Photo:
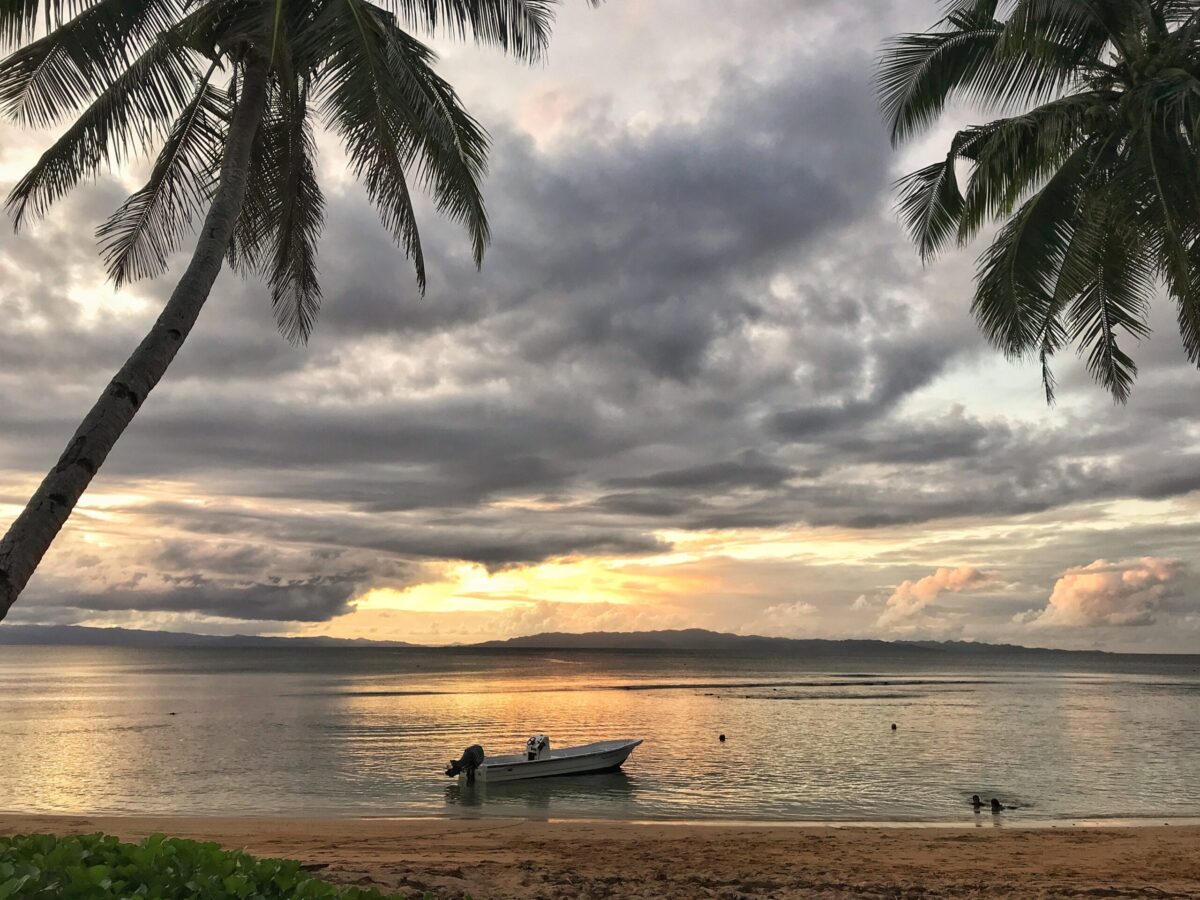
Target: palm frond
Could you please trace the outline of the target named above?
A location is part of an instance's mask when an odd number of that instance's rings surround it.
[[[393,108],[395,123],[413,150],[418,180],[431,193],[439,212],[466,227],[471,239],[475,265],[480,266],[490,237],[490,227],[485,209],[480,183],[486,172],[489,138],[477,121],[465,110],[451,86],[436,74],[424,46],[386,20],[382,23],[389,39],[388,50],[389,73],[402,90]]]
[[[951,96],[965,85],[970,84],[991,61],[1003,31],[1001,24],[979,13],[956,12],[947,18],[955,27],[939,32],[902,34],[885,44],[878,67],[877,78],[880,107],[889,125],[893,145],[898,145],[931,124],[940,116]]]
[[[72,9],[80,4],[71,0],[65,3],[61,0],[0,0],[0,51],[11,50],[33,39],[40,25],[48,30],[58,26],[62,22],[64,15],[70,15]]]
[[[1154,288],[1153,268],[1137,232],[1109,219],[1093,261],[1094,267],[1090,281],[1076,297],[1069,311],[1070,339],[1081,344],[1080,353],[1087,351],[1087,369],[1096,381],[1109,390],[1116,402],[1123,403],[1128,400],[1137,371],[1134,361],[1119,345],[1118,330],[1139,339],[1148,335],[1148,299]]]
[[[232,104],[227,91],[211,84],[212,69],[197,86],[194,97],[180,115],[159,154],[147,184],[128,198],[97,231],[109,276],[118,287],[130,281],[155,276],[165,270],[168,259],[191,229],[197,214],[211,195],[224,147],[225,130],[232,112]]]
[[[343,142],[355,176],[361,180],[385,227],[414,264],[419,288],[423,293],[426,283],[424,258],[406,170],[414,154],[411,144],[395,125],[394,97],[403,89],[390,81],[387,53],[388,42],[370,6],[357,0],[338,0],[329,8],[321,40],[329,42],[328,62],[319,79],[321,114]]]
[[[1044,349],[1045,323],[1051,316],[1055,281],[1066,249],[1071,238],[1082,179],[1088,171],[1092,148],[1086,146],[1076,150],[1038,192],[1023,204],[981,257],[976,292],[972,309],[981,328],[992,344],[1012,358]]]
[[[191,98],[193,88],[200,74],[190,56],[166,36],[160,36],[141,56],[112,82],[18,182],[5,201],[17,228],[30,216],[39,217],[58,199],[82,179],[93,177],[104,165],[116,165],[128,158],[142,153],[168,129]]]
[[[1200,17],[1200,8],[1194,0],[1152,0],[1152,7],[1168,27],[1182,25],[1194,22]]]
[[[1180,133],[1166,130],[1156,123],[1150,122],[1143,127],[1139,158],[1145,162],[1141,168],[1147,175],[1147,195],[1151,201],[1146,211],[1150,244],[1158,261],[1161,274],[1177,306],[1178,322],[1185,351],[1194,364],[1200,365],[1200,269],[1196,244],[1200,239],[1200,176],[1197,172],[1195,156]]]
[[[1108,0],[1017,0],[1007,21],[1009,40],[1015,44],[1024,43],[1027,47],[1048,44],[1094,54],[1098,48],[1111,41],[1114,33],[1123,30],[1129,19],[1128,13],[1122,14],[1121,6],[1127,11],[1134,4],[1127,0],[1112,3]]]
[[[272,124],[275,132],[267,141],[276,147],[276,180],[272,194],[276,201],[273,249],[269,279],[273,308],[281,333],[293,344],[307,342],[319,312],[321,297],[316,265],[316,246],[324,221],[324,199],[317,180],[314,160],[316,149],[308,116],[306,91],[302,85],[300,90],[279,91],[277,111]]]
[[[978,130],[972,129],[956,134],[945,159],[931,164],[898,180],[896,184],[899,195],[897,207],[900,216],[924,261],[929,262],[958,232],[964,209],[964,199],[958,182],[957,165],[970,151],[970,146],[981,137]]]
[[[1065,316],[1073,301],[1089,288],[1093,281],[1105,238],[1105,223],[1108,213],[1107,196],[1096,174],[1111,155],[1111,146],[1107,143],[1097,148],[1090,165],[1092,170],[1082,179],[1081,195],[1076,207],[1070,238],[1065,247],[1054,278],[1053,290],[1041,317],[1039,358],[1043,385],[1047,403],[1052,404],[1055,399],[1056,382],[1051,367],[1052,358],[1069,344],[1071,340]]]
[[[443,30],[458,38],[471,36],[478,42],[497,46],[520,58],[535,60],[543,54],[547,46],[557,0],[377,0],[408,26],[432,31]]]
[[[1118,95],[1109,91],[1094,91],[1075,94],[1049,102],[1019,116],[997,120],[971,130],[974,139],[964,144],[961,154],[973,162],[959,222],[958,238],[960,245],[968,242],[988,220],[1008,215],[1062,165],[1094,133],[1111,126]]]
[[[1048,101],[1080,80],[1080,67],[1104,40],[1102,31],[1067,27],[1074,19],[1048,7],[1054,0],[1019,0],[1013,13],[1004,22],[995,18],[997,3],[954,3],[948,14],[933,31],[901,35],[885,43],[878,68],[877,81],[881,109],[889,125],[893,144],[900,144],[935,121],[954,96],[980,106],[1000,107]]]
[[[391,16],[360,0],[338,0],[328,17],[326,41],[331,45],[328,67],[320,74],[321,113],[342,139],[356,175],[362,180],[383,221],[413,261],[422,291],[425,284],[425,267],[409,184],[413,177],[429,190],[437,207],[445,215],[464,224],[471,235],[474,259],[480,263],[490,233],[479,184],[484,170],[488,141],[481,127],[464,111],[453,90],[432,71],[433,53],[398,27]]]
[[[158,34],[172,27],[178,13],[176,0],[100,0],[45,36],[24,46],[0,61],[0,113],[22,125],[45,127],[57,123],[62,117],[92,101],[123,72]]]

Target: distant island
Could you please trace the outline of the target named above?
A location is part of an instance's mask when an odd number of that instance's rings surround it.
[[[398,641],[320,637],[290,637],[247,635],[212,635],[119,628],[103,628],[67,625],[0,625],[0,645],[120,646],[125,647],[318,647],[381,649],[474,651],[548,651],[563,650],[693,652],[716,651],[749,655],[821,657],[946,656],[1041,656],[1060,655],[1105,657],[1138,655],[1095,650],[1070,650],[964,641],[889,641],[873,639],[804,639],[731,634],[698,629],[628,632],[544,633],[501,640],[443,646],[422,645]]]
[[[809,639],[742,635],[698,629],[635,632],[541,633],[536,635],[484,642],[470,646],[481,649],[498,648],[552,650],[599,650],[722,651],[769,655],[839,656],[894,655],[919,656],[933,653],[988,654],[1070,654],[1115,655],[1105,651],[1032,648],[1016,645],[961,641],[890,641],[875,639]]]
[[[106,627],[94,627],[67,625],[0,625],[0,645],[58,645],[81,646],[162,647],[299,647],[305,646],[328,647],[413,648],[421,645],[395,641],[375,641],[364,639],[343,639],[327,637],[287,637],[248,635],[214,635]]]

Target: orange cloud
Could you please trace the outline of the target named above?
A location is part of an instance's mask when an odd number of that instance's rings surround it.
[[[1058,579],[1045,609],[1034,615],[1023,618],[1035,626],[1069,626],[1074,627],[1151,625],[1170,584],[1183,572],[1183,564],[1177,560],[1152,557],[1111,563],[1102,559],[1085,566],[1070,568]]]
[[[933,574],[915,581],[907,580],[900,584],[886,601],[885,608],[879,617],[877,625],[896,630],[912,630],[923,616],[925,608],[943,593],[958,593],[969,590],[990,581],[991,577],[975,567],[964,566],[956,568],[941,567]]]

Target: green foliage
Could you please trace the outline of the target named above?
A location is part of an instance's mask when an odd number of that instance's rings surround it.
[[[1176,303],[1183,346],[1192,362],[1200,365],[1200,0],[948,0],[946,16],[927,33],[900,35],[886,46],[878,76],[880,103],[895,143],[904,142],[935,121],[952,99],[1005,112],[1028,106],[1024,111],[963,130],[953,137],[946,157],[899,180],[899,212],[925,261],[948,246],[967,244],[989,221],[1001,226],[979,262],[973,312],[991,343],[1012,357],[1035,356],[1041,360],[1048,401],[1053,399],[1052,356],[1075,343],[1091,375],[1121,403],[1128,399],[1138,369],[1120,339],[1145,337],[1150,298],[1163,285]]]
[[[255,858],[244,852],[222,850],[219,845],[153,835],[136,844],[121,842],[113,836],[95,834],[84,836],[19,835],[0,839],[0,900],[41,900],[103,900],[107,898],[133,898],[149,900],[359,900],[384,900],[385,895],[373,890],[336,886],[309,876],[296,861]]]

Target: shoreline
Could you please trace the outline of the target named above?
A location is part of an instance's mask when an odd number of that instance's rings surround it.
[[[1021,896],[1200,897],[1200,825],[1079,825],[1050,828],[1009,822],[999,827],[954,824],[932,827],[911,824],[690,823],[568,819],[527,819],[496,816],[397,818],[138,816],[53,816],[0,814],[0,834],[106,832],[135,840],[155,832],[215,842],[261,855],[298,859],[325,880],[411,896],[430,891],[440,900],[470,896],[477,900],[614,897],[647,898],[856,897],[962,897]]]
[[[509,812],[475,812],[471,813],[407,811],[378,813],[311,810],[293,812],[273,811],[254,814],[239,812],[222,812],[90,811],[75,813],[0,809],[0,828],[14,820],[73,821],[81,818],[111,821],[167,820],[190,822],[257,822],[261,823],[307,821],[340,822],[447,823],[506,821],[560,825],[672,826],[702,829],[740,828],[765,829],[969,830],[997,828],[1030,830],[1089,829],[1200,828],[1200,814],[1181,816],[1121,815],[1066,818],[1025,818],[1008,814],[994,815],[985,809],[971,819],[869,819],[677,818],[532,815]]]

